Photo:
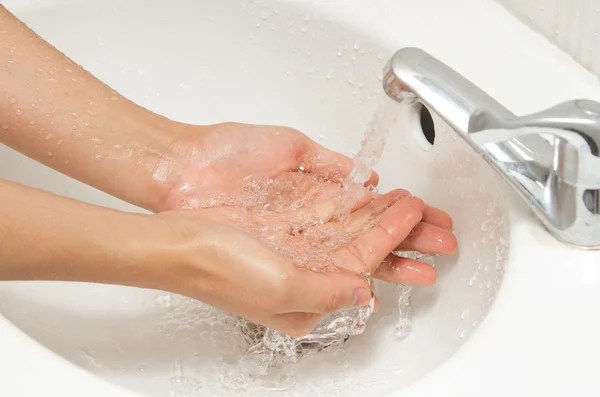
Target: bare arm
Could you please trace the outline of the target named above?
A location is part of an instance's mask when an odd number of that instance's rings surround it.
[[[156,233],[159,229],[154,226],[154,218],[148,215],[125,213],[83,203],[0,179],[0,280],[49,280],[82,281],[121,284],[135,286],[156,286],[157,271],[166,271],[167,265],[162,268],[154,265],[166,257],[160,251],[176,250],[177,244],[169,245],[168,234]],[[170,252],[175,261],[176,255]]]
[[[44,164],[83,182],[141,207],[153,209],[166,193],[162,184],[160,164],[168,150],[170,133],[166,135],[161,129],[172,127],[175,123],[151,112],[124,98],[51,46],[0,5],[0,95],[0,142]]]

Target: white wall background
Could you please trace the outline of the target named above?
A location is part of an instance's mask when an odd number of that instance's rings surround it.
[[[600,0],[498,0],[530,26],[541,33],[571,55],[578,61],[600,77]]]

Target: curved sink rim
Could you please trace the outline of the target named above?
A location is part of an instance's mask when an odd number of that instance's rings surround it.
[[[557,260],[567,258],[592,264],[600,258],[597,253],[583,254],[562,245],[549,236],[529,214],[521,201],[514,197],[511,209],[511,246],[505,280],[484,322],[467,343],[448,360],[417,382],[402,391],[402,395],[415,396],[429,395],[436,391],[449,396],[462,395],[466,391],[487,390],[489,379],[484,378],[473,380],[458,376],[457,368],[476,368],[486,356],[485,345],[498,334],[497,324],[502,322],[515,306],[512,288],[527,276],[525,269],[531,262],[531,254],[527,254],[526,249],[539,251],[542,259]],[[0,360],[1,373],[8,379],[2,383],[12,395],[35,395],[49,389],[62,391],[61,396],[78,395],[128,397],[140,395],[103,380],[53,353],[22,332],[0,314],[0,350],[6,353],[10,360]],[[598,99],[600,83],[569,58],[528,30],[496,4],[489,1],[474,5],[466,0],[456,0],[452,6],[456,9],[476,9],[484,13],[499,13],[506,28],[492,27],[496,30],[478,30],[479,36],[475,39],[465,31],[457,35],[477,47],[478,42],[492,41],[496,37],[504,37],[506,41],[537,53],[546,52],[548,61],[554,61],[551,74],[565,73],[577,80],[571,89],[564,88],[560,95],[585,93],[588,97]],[[383,19],[373,10],[363,10],[359,0],[347,0],[343,15],[348,23],[366,27],[378,20],[389,32],[394,25],[393,21],[386,24],[380,20],[401,14],[391,12]],[[527,59],[509,57],[496,57],[496,69],[511,68],[508,59],[524,68],[531,68]],[[453,22],[463,22],[465,27],[477,30],[479,22],[453,12]],[[540,273],[538,283],[556,283],[556,276],[550,272]],[[429,4],[444,9],[444,1],[430,0],[418,7],[425,7]],[[506,363],[495,363],[506,371],[503,375],[517,375]],[[584,270],[580,267],[574,270],[580,277],[575,287],[585,282]],[[542,385],[531,381],[520,385],[535,391]],[[565,305],[581,302],[582,295],[573,294]],[[505,395],[501,384],[495,390],[489,390],[490,395]],[[457,68],[469,77],[469,65],[463,61],[464,68]],[[334,6],[321,2],[312,2],[326,9]],[[555,386],[560,380],[548,381],[548,388]],[[460,56],[450,56],[457,64],[461,64]],[[510,346],[518,346],[526,340],[513,341]],[[543,84],[546,80],[542,75],[536,84]],[[593,320],[595,325],[600,323],[600,319],[597,315]],[[27,381],[34,376],[36,380],[35,385]],[[566,87],[568,80],[564,77],[561,84]],[[440,54],[445,52],[442,44],[439,48]],[[526,107],[523,103],[514,107]],[[33,362],[27,358],[36,356]],[[600,392],[600,385],[597,380],[596,384]]]

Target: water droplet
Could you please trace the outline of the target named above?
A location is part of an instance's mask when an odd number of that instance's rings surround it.
[[[69,164],[69,160],[65,160],[64,163],[65,164]]]
[[[3,126],[2,124],[2,129],[5,130],[6,130],[10,127],[9,126],[8,124],[4,124]]]
[[[477,276],[477,272],[470,278],[469,283],[469,287],[472,287],[474,284],[476,280]]]
[[[23,113],[21,109],[16,109],[15,113],[17,116],[21,116]]]
[[[103,47],[104,45],[104,44],[102,40],[101,36],[97,35],[96,38],[96,42],[99,47]]]
[[[52,152],[48,152],[48,157],[52,157],[53,155],[53,153]]]
[[[45,137],[45,140],[47,140],[51,139],[52,135],[51,133],[49,134]]]
[[[14,96],[12,96],[9,98],[9,102],[12,104],[16,103],[17,100],[16,99]]]
[[[65,72],[72,74],[73,72],[73,70],[69,68],[65,68]]]
[[[62,143],[63,142],[61,138],[60,140],[57,141],[57,145],[59,145],[59,147]]]
[[[358,43],[355,43],[353,47],[353,48],[356,52],[359,48],[359,47]]]
[[[464,320],[467,316],[469,312],[469,309],[466,309],[462,311],[461,316],[460,315],[461,320]]]
[[[96,154],[95,156],[94,154],[94,159],[97,161],[101,160],[102,156],[100,154]]]
[[[321,133],[319,136],[320,141],[321,140],[325,139],[324,138],[324,137]]]

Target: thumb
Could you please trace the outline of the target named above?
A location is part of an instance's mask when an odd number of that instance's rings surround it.
[[[354,274],[348,272],[330,273],[314,273],[309,271],[307,272],[298,272],[291,291],[293,311],[300,312],[320,313],[325,314],[334,312],[343,309],[365,306],[369,304],[372,297],[372,293],[368,283],[360,277]]]

